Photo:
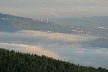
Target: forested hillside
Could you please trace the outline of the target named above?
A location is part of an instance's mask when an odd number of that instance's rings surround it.
[[[35,54],[34,55],[32,54],[26,53],[16,52],[11,50],[11,51],[3,49],[4,48],[0,48],[0,72],[108,72],[108,69],[103,68],[99,67],[98,69],[92,67],[88,67],[76,65],[72,63],[67,62],[59,60],[58,60],[44,56],[45,55],[39,56]]]
[[[21,30],[29,30],[44,31],[58,32],[65,33],[71,33],[71,30],[66,27],[59,25],[56,24],[52,22],[48,22],[36,20],[33,18],[28,18],[16,16],[11,15],[7,14],[4,14],[0,13],[0,31],[8,31],[9,32]]]

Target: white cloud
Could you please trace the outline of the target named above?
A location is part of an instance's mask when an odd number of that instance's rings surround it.
[[[44,32],[38,31],[28,30],[30,31],[26,30],[24,30],[20,32],[23,32],[21,33],[27,34],[31,34],[36,36],[40,36],[47,37],[47,38],[55,40],[55,39],[59,40],[57,39],[63,40],[69,42],[67,41],[71,42],[75,42],[86,41],[94,39],[96,39],[96,37],[88,36],[89,37],[84,36],[86,37],[83,36],[71,34],[58,33],[54,33]]]
[[[32,53],[30,54],[34,53],[32,54],[44,55],[58,59],[60,59],[60,56],[57,54],[48,50],[46,50],[39,46],[34,46],[22,44],[17,44],[11,43],[13,44],[5,43],[0,43],[0,46],[4,48],[5,46],[6,48],[6,49],[18,51],[28,53]]]
[[[100,53],[107,54],[108,54],[108,49],[104,48],[103,48],[96,50],[96,53],[102,54]]]

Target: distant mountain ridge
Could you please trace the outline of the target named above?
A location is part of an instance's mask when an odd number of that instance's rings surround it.
[[[11,32],[22,30],[31,30],[40,31],[51,32],[66,33],[86,35],[102,36],[107,37],[108,35],[108,16],[90,17],[76,18],[56,18],[50,21],[53,21],[51,23],[49,20],[49,22],[42,21],[36,20],[32,18],[28,18],[16,16],[12,16],[14,15],[0,13],[0,31],[4,31]]]
[[[24,30],[29,30],[44,31],[58,32],[67,33],[65,32],[70,33],[72,33],[70,32],[72,31],[67,28],[56,24],[52,22],[48,22],[38,21],[34,19],[30,18],[26,18],[17,16],[10,15],[8,14],[4,14],[0,13],[0,23],[1,27],[0,25],[0,31],[7,31],[12,32],[10,31]]]
[[[100,26],[105,25],[107,25],[108,27],[108,16],[92,16],[94,17],[89,17],[75,18],[58,18],[54,19],[54,22],[59,22],[57,21],[61,22],[69,24],[77,24],[80,25],[78,24],[83,25],[88,24],[95,25],[93,24],[98,25],[102,25]],[[69,23],[67,23],[67,22],[68,22]]]

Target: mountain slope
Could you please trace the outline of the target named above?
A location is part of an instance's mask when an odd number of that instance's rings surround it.
[[[70,32],[72,31],[67,28],[63,26],[55,24],[56,23],[49,22],[45,22],[36,20],[31,18],[27,18],[15,16],[7,14],[4,14],[0,13],[0,23],[1,27],[0,25],[0,31],[10,31],[25,30],[29,30],[44,31],[48,31],[57,32],[68,33],[72,33]]]
[[[72,63],[67,62],[59,60],[58,60],[44,56],[45,55],[39,56],[35,54],[35,55],[27,53],[23,53],[11,51],[3,49],[0,48],[0,72],[108,72],[108,69],[103,68],[99,67],[98,69],[92,67],[88,67],[76,65]]]

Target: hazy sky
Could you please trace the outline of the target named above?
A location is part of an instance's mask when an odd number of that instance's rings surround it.
[[[29,16],[33,17],[34,15],[34,17],[39,16],[47,16],[62,17],[77,17],[92,16],[108,16],[108,0],[0,0],[0,12],[3,13],[16,15],[25,16]]]

